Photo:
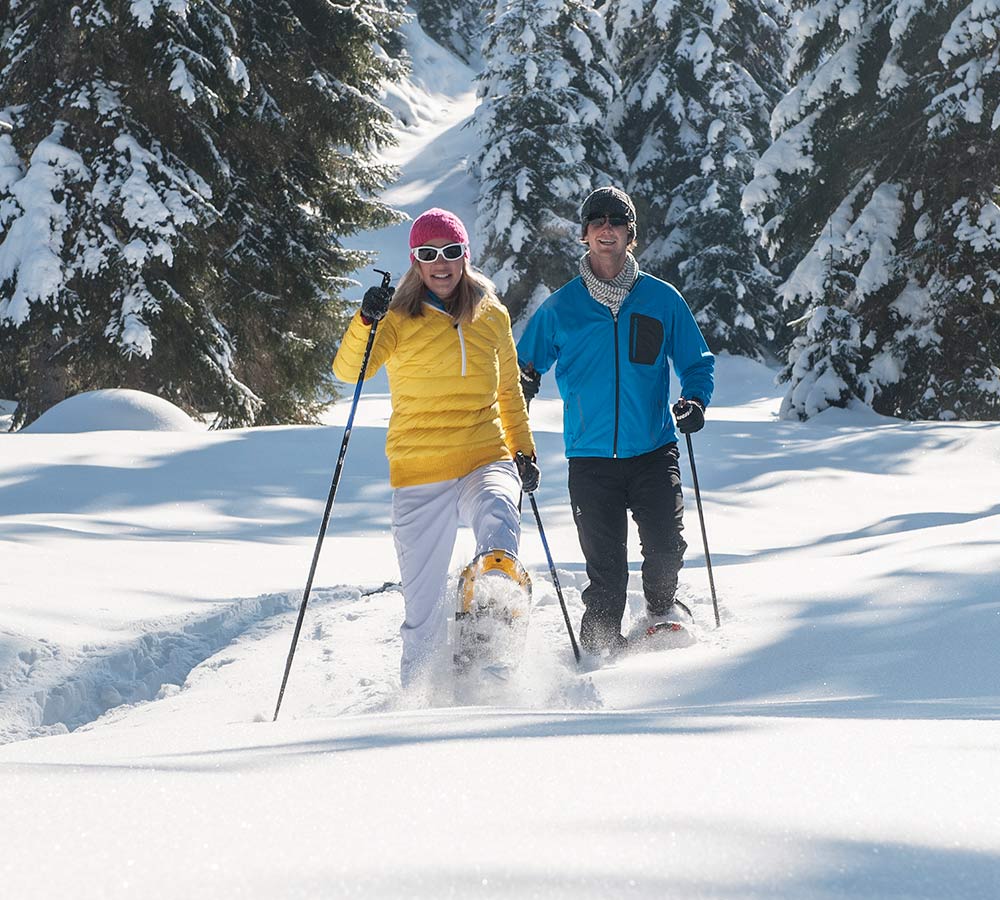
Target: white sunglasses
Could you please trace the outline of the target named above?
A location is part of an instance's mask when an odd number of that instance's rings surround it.
[[[463,257],[467,249],[467,245],[463,243],[453,243],[440,248],[428,245],[424,245],[412,248],[412,252],[415,258],[421,262],[428,263],[436,261],[440,256],[450,261],[454,261]]]

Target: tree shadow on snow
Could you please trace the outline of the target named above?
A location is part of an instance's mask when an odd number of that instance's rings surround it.
[[[1000,515],[1000,504],[994,504],[978,511],[963,513],[921,511],[881,517],[851,531],[828,534],[809,540],[772,547],[766,547],[752,552],[740,553],[719,552],[709,544],[713,566],[744,565],[756,561],[771,560],[813,548],[833,546],[858,541],[866,541],[863,547],[844,548],[844,554],[859,556],[882,550],[894,543],[893,537],[903,533],[974,522]],[[685,526],[689,548],[685,561],[685,567],[704,564],[698,558],[702,548],[697,519],[692,520],[690,510],[686,510]],[[995,542],[962,543],[964,547],[976,545],[1000,547],[1000,539]]]
[[[1000,719],[1000,694],[996,650],[1000,642],[1000,601],[994,575],[965,575],[958,581],[952,572],[916,572],[904,569],[873,582],[871,596],[882,597],[897,592],[899,603],[893,606],[857,592],[838,601],[822,598],[796,613],[791,629],[757,650],[700,669],[699,684],[676,697],[676,706],[693,714],[915,719]]]
[[[531,866],[522,861],[485,860],[480,852],[452,853],[435,866],[429,859],[416,869],[408,860],[394,861],[391,853],[376,867],[345,867],[332,861],[273,878],[271,893],[310,893],[318,883],[338,892],[361,885],[370,896],[475,896],[483,893],[485,884],[494,897],[709,897],[721,900],[744,900],[748,897],[775,897],[818,900],[849,897],[864,900],[913,900],[917,898],[983,898],[995,895],[997,855],[958,848],[929,847],[903,841],[847,840],[784,829],[746,828],[727,821],[709,827],[702,822],[681,820],[666,813],[659,820],[595,818],[592,833],[583,833],[575,820],[559,820],[560,841],[576,849],[585,865]],[[594,847],[620,846],[622,840],[655,849],[647,864],[636,869],[612,853],[594,853]],[[718,865],[712,865],[712,852],[719,852]],[[258,884],[267,893],[268,878]]]
[[[965,441],[974,433],[985,430],[995,430],[1000,440],[1000,424],[966,425],[959,429],[944,423],[922,422],[915,423],[891,420],[875,427],[851,424],[835,425],[836,418],[820,422],[793,422],[778,420],[763,423],[730,421],[711,423],[691,439],[702,489],[725,490],[738,487],[740,492],[764,490],[774,486],[776,473],[812,473],[823,471],[835,478],[837,471],[889,476],[906,472],[915,457],[925,454],[945,454]],[[686,441],[680,441],[684,482],[689,485]]]
[[[95,524],[115,525],[115,535],[132,539],[181,540],[292,540],[315,535],[329,491],[343,435],[341,426],[264,428],[218,433],[213,441],[147,458],[149,466],[134,467],[70,464],[37,465],[22,471],[8,470],[9,483],[0,488],[0,508],[9,516],[84,515],[93,511]],[[388,469],[384,451],[385,427],[354,426],[330,524],[350,533],[387,529],[390,515]],[[137,510],[188,504],[200,505],[226,520],[222,528],[192,530],[183,509],[166,520],[177,524],[121,526],[131,507]],[[0,521],[0,536],[12,540],[26,533],[24,523]],[[107,538],[103,531],[85,532],[75,528],[75,537]],[[100,514],[107,509],[124,512],[120,519]],[[49,524],[28,527],[49,530]]]

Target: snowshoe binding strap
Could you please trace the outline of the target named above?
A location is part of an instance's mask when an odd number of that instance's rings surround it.
[[[457,616],[467,615],[473,607],[476,579],[490,572],[498,572],[505,575],[531,595],[531,581],[525,569],[514,555],[504,549],[493,549],[480,554],[460,573],[458,586],[459,604]]]

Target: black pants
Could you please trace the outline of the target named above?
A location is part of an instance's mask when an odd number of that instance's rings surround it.
[[[581,625],[581,641],[591,647],[605,645],[619,634],[625,608],[628,578],[627,513],[630,509],[638,528],[642,557],[642,584],[647,607],[652,613],[661,611],[673,602],[686,545],[682,535],[683,504],[678,448],[675,442],[641,456],[623,459],[583,457],[569,459],[569,494],[590,584],[581,595],[586,608]]]

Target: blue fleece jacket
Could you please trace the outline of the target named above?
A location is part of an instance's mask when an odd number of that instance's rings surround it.
[[[519,365],[544,373],[555,363],[555,376],[564,404],[564,437],[567,457],[633,457],[649,452],[677,439],[670,410],[671,401],[669,360],[680,382],[680,396],[710,403],[714,385],[714,359],[687,304],[672,285],[643,272],[623,303],[616,321],[607,307],[593,299],[579,276],[552,294],[535,313],[517,344]]]

